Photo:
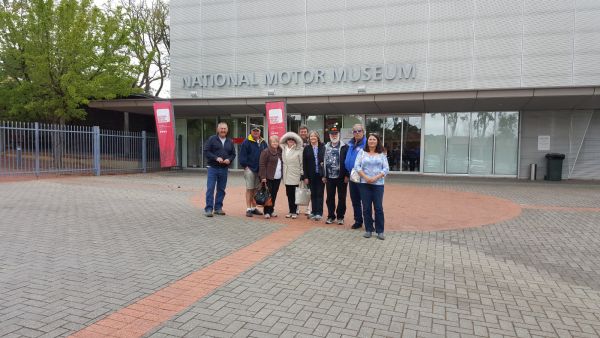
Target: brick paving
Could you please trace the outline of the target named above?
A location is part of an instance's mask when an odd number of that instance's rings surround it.
[[[587,182],[539,182],[399,176],[387,182],[414,194],[436,190],[446,194],[456,192],[453,203],[471,203],[474,199],[460,200],[461,192],[507,201],[522,208],[519,214],[485,225],[464,229],[460,217],[432,208],[443,219],[455,220],[455,230],[389,232],[385,241],[361,238],[359,232],[298,219],[295,236],[263,256],[237,266],[244,267],[206,292],[186,298],[187,303],[143,332],[149,337],[175,336],[254,337],[283,336],[440,337],[445,336],[600,337],[600,185]],[[200,195],[205,182],[202,172],[169,172],[144,175],[77,177],[0,183],[0,337],[66,336],[88,328],[169,288],[188,277],[205,273],[216,263],[234,259],[254,245],[268,247],[263,241],[291,226],[279,218],[266,221],[235,216],[232,192],[225,200],[226,217],[205,218],[201,214]],[[417,205],[397,210],[386,210],[387,223],[427,210],[420,195]],[[242,183],[240,175],[232,175],[229,184],[233,193]],[[108,330],[94,333],[104,335],[118,332]],[[142,331],[131,331],[130,336],[141,335]],[[384,198],[392,198],[390,188]],[[278,202],[283,207],[285,195]]]

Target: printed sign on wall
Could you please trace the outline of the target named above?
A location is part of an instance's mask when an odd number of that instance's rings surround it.
[[[539,135],[538,138],[538,151],[549,151],[550,149],[550,136],[548,135]]]
[[[284,101],[278,101],[274,102],[266,102],[266,118],[268,126],[268,136],[276,135],[280,137],[286,133],[286,114],[285,109],[286,109]]]
[[[176,157],[175,138],[174,118],[172,106],[170,102],[155,102],[153,105],[154,109],[157,134],[160,152],[160,159],[161,167],[173,167],[177,165]]]

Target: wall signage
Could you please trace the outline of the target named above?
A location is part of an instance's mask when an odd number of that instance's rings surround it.
[[[402,80],[413,80],[416,76],[416,64],[387,64],[385,65],[366,65],[298,70],[292,70],[269,72],[248,72],[226,73],[203,73],[184,76],[182,82],[183,88],[190,88],[239,87],[267,86],[298,85],[328,83],[371,82]]]
[[[538,151],[549,151],[550,149],[550,136],[548,135],[538,135]]]

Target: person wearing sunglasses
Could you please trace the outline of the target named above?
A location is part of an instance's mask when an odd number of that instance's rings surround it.
[[[353,138],[347,143],[348,147],[344,164],[346,171],[351,172],[354,167],[356,159],[358,154],[365,145],[366,141],[362,124],[355,124],[353,127]],[[359,186],[361,184],[350,181],[349,186],[350,196],[353,209],[354,218],[354,222],[351,228],[354,229],[358,229],[362,228],[363,222],[361,196]]]
[[[363,209],[363,215],[366,233],[363,235],[366,239],[371,237],[374,229],[377,234],[377,238],[381,240],[385,240],[384,231],[384,221],[383,200],[385,176],[389,173],[389,164],[379,135],[372,133],[367,137],[367,143],[364,147],[363,154],[359,155],[355,163],[355,169],[361,177],[359,185]],[[375,229],[372,227],[375,222]],[[373,210],[375,218],[373,218]]]

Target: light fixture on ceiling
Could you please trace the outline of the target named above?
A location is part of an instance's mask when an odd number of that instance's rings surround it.
[[[273,89],[268,89],[267,91],[267,95],[270,96],[274,96],[275,94],[275,90]]]
[[[362,85],[364,86],[361,86],[357,87],[357,91],[359,94],[363,94],[366,93],[366,86]]]
[[[197,91],[191,91],[190,93],[191,97],[196,98],[198,97],[198,95]]]

